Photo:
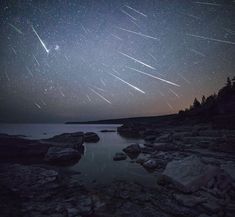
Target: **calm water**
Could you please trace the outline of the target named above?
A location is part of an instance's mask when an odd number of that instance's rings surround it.
[[[92,143],[84,144],[85,148],[85,153],[79,162],[73,166],[64,169],[76,172],[82,172],[77,178],[88,184],[94,181],[101,184],[105,184],[117,179],[133,181],[136,181],[146,185],[153,185],[156,181],[156,177],[152,174],[148,172],[141,166],[135,163],[132,163],[130,158],[124,161],[113,161],[113,157],[116,152],[120,152],[125,147],[133,143],[143,143],[143,140],[127,139],[120,136],[115,132],[101,133],[100,131],[105,129],[114,130],[120,125],[76,125],[54,124],[0,124],[0,133],[7,133],[13,135],[24,135],[28,138],[35,139],[48,138],[62,133],[83,131],[84,132],[96,132],[99,136],[101,140],[97,143]]]

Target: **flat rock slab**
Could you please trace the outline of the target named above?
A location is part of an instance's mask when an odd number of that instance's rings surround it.
[[[168,163],[163,173],[163,177],[167,180],[171,182],[175,187],[184,192],[193,192],[198,190],[202,187],[204,186],[219,173],[220,169],[218,167],[210,165],[206,165],[202,162],[200,158],[194,155],[185,158],[181,160],[174,160]]]
[[[80,152],[72,148],[68,148],[54,147],[50,147],[48,150],[47,154],[45,156],[45,160],[46,162],[60,164],[69,163],[73,161],[79,160],[81,157],[81,156]]]
[[[38,189],[43,186],[48,186],[49,183],[53,183],[57,180],[58,174],[56,171],[52,170],[45,169],[37,166],[28,166],[17,164],[5,164],[7,165],[2,165],[0,169],[0,177],[1,183],[9,188],[10,190],[15,191],[26,193],[26,191],[30,192]]]

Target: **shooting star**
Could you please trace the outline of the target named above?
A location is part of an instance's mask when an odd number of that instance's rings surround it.
[[[10,79],[7,71],[5,69],[4,71],[5,75],[8,81],[10,81]]]
[[[155,68],[145,63],[130,56],[126,54],[119,51],[120,55],[121,53],[122,55],[127,57],[145,66],[154,70],[155,70]]]
[[[166,102],[166,103],[171,110],[175,110],[174,109],[170,103]]]
[[[132,70],[148,76],[164,82],[170,84],[174,86],[180,87],[181,86],[177,84],[172,82],[158,77],[148,73],[141,71],[140,70],[125,66],[127,67],[125,68],[128,68]]]
[[[186,35],[202,39],[211,41],[215,41],[216,42],[228,44],[235,45],[235,42],[223,40],[219,39],[211,38],[203,36],[191,34],[186,34]]]
[[[112,73],[108,73],[111,75],[124,83],[136,90],[144,94],[146,93],[142,90],[131,84],[117,76]]]
[[[23,32],[18,28],[12,24],[10,23],[8,23],[14,30],[20,34],[23,34]]]
[[[159,40],[161,39],[151,36],[138,32],[137,32],[123,28],[119,27],[116,27],[119,29],[130,33],[144,37],[149,38],[156,40],[160,41]]]
[[[220,6],[222,5],[217,3],[203,2],[192,2],[195,4],[207,5],[214,6]]]
[[[40,37],[36,31],[33,26],[31,26],[34,33],[35,33],[41,44],[47,53],[49,53],[49,48],[48,50],[45,44]]]
[[[41,110],[41,106],[35,102],[34,104],[37,108]]]
[[[191,84],[191,82],[182,75],[178,73],[177,73],[186,83]]]
[[[201,52],[194,49],[190,49],[190,51],[192,51],[194,53],[203,57],[206,57],[204,56],[206,55]]]
[[[137,20],[136,18],[132,16],[128,13],[125,11],[121,9],[121,13],[122,12],[126,15],[132,19]]]
[[[34,54],[33,57],[35,61],[38,65],[39,67],[40,65],[40,64]]]
[[[86,96],[89,101],[91,102],[91,100],[88,94]]]
[[[88,87],[91,91],[101,98],[106,102],[110,104],[112,104],[110,101],[100,94],[93,89],[89,87]]]
[[[26,66],[25,67],[26,69],[31,76],[32,78],[33,76],[33,75],[30,69]]]
[[[180,98],[180,97],[176,92],[171,89],[169,89],[170,92],[178,98]]]
[[[121,38],[113,34],[110,35],[119,40],[123,40]]]
[[[132,10],[141,15],[145,17],[147,17],[147,15],[131,7],[127,5],[125,5],[126,7]]]
[[[17,55],[17,53],[15,49],[11,46],[11,48],[14,54]]]
[[[107,86],[106,85],[103,79],[101,78],[100,80],[103,85],[103,86]]]

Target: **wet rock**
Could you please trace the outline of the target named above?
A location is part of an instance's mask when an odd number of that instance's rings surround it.
[[[96,133],[92,132],[88,132],[84,134],[84,141],[87,143],[95,143],[99,141],[100,139],[98,135]]]
[[[156,160],[154,159],[151,159],[147,160],[147,161],[143,163],[143,166],[148,169],[153,169],[157,168],[158,164]]]
[[[130,154],[139,154],[141,152],[141,148],[139,144],[133,144],[129,146],[128,146],[122,150],[125,151],[123,152]]]
[[[48,139],[44,139],[44,141],[46,141],[58,143],[62,143],[69,144],[73,143],[78,144],[83,144],[84,140],[84,133],[82,132],[77,132],[73,133],[62,133],[64,134],[57,135],[53,137]]]
[[[160,143],[165,143],[166,141],[166,143],[174,141],[173,140],[172,133],[166,133],[168,134],[164,134],[159,137],[155,140],[155,142]]]
[[[114,157],[113,158],[114,161],[118,161],[125,160],[127,158],[126,154],[122,153],[116,153]]]
[[[120,133],[118,134],[124,137],[135,138],[140,138],[141,136],[141,132],[144,132],[145,131],[145,127],[140,125],[141,124],[135,125],[137,124],[127,123],[129,124],[125,124],[117,128],[117,132]]]
[[[81,196],[77,202],[77,207],[79,211],[80,214],[85,215],[89,215],[93,213],[93,203],[91,197],[84,195],[82,196]]]
[[[74,162],[76,162],[81,158],[81,154],[77,150],[70,148],[52,147],[51,146],[48,150],[47,154],[45,156],[45,161],[49,163],[56,164],[70,164]]]
[[[159,151],[180,151],[178,150],[183,149],[178,146],[178,145],[171,143],[154,143],[153,145],[153,149]]]
[[[168,163],[163,173],[163,177],[168,181],[172,183],[175,187],[184,192],[193,192],[208,184],[207,183],[214,177],[218,174],[219,170],[219,168],[215,166],[209,165],[205,165],[198,157],[193,155],[185,158],[181,160],[174,160]]]
[[[111,132],[117,132],[114,130],[101,130],[100,132],[104,133]]]
[[[203,203],[207,201],[207,198],[199,197],[194,195],[186,194],[175,194],[174,197],[178,202],[187,207],[193,207]]]
[[[24,139],[17,136],[12,136],[5,134],[1,134],[0,137],[0,162],[11,162],[18,163],[25,162],[30,163],[39,162],[43,161],[44,156],[50,146],[50,144],[46,143],[42,143],[38,140],[34,140]]]
[[[18,164],[5,164],[7,165],[2,165],[0,169],[0,177],[1,183],[8,187],[11,190],[15,192],[20,192],[24,194],[29,194],[29,195],[34,191],[36,191],[42,187],[49,187],[49,183],[55,183],[58,177],[58,173],[56,171],[52,170],[45,169],[37,166],[26,166]]]
[[[222,169],[231,177],[234,182],[235,180],[235,163],[234,163],[230,161],[231,162],[228,162],[224,164],[221,165],[221,169]]]
[[[146,141],[150,142],[154,142],[155,141],[157,137],[154,135],[147,135],[149,136],[145,136],[144,139]]]

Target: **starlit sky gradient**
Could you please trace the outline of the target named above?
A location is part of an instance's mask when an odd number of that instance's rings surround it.
[[[76,0],[1,0],[0,13],[0,122],[50,122],[81,121],[128,117],[160,115],[174,113],[189,106],[195,97],[206,96],[215,92],[225,83],[227,76],[234,76],[235,68],[235,1],[207,0],[184,0]]]

